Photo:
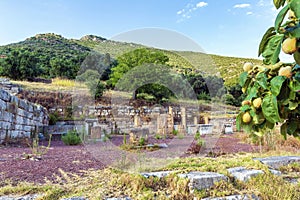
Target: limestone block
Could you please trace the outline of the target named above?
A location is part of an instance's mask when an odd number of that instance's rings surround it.
[[[200,124],[199,127],[199,131],[201,135],[210,134],[214,133],[213,132],[213,125],[211,124]]]
[[[11,131],[10,134],[12,138],[17,138],[22,136],[22,131],[14,130],[15,131]]]
[[[8,92],[1,89],[0,90],[0,99],[5,100],[3,101],[9,102],[11,97],[11,96]]]
[[[196,125],[188,125],[187,128],[187,134],[192,135],[196,134],[197,130],[198,129]]]
[[[24,112],[25,117],[31,120],[32,118],[33,120],[33,113],[26,111],[25,110],[25,114]]]
[[[14,124],[14,129],[20,131],[24,129],[24,125],[22,125],[16,124],[15,126]]]
[[[33,105],[30,104],[28,107],[28,112],[32,113],[33,111]]]
[[[14,96],[11,96],[10,101],[12,103],[16,103],[14,104],[19,105],[19,101],[20,101],[18,97]]]
[[[275,175],[280,176],[282,175],[282,172],[277,170],[269,169],[271,173]]]
[[[25,118],[20,116],[16,116],[16,122],[15,120],[16,124],[22,125],[26,125],[26,119]]]
[[[265,173],[261,170],[247,169],[243,167],[237,167],[233,168],[231,168],[227,169],[227,170],[235,179],[245,182],[249,180],[253,177],[255,177],[259,175],[260,174],[261,174]]]
[[[0,120],[1,119],[4,121],[12,123],[14,120],[14,114],[10,113],[6,111],[2,111],[0,116]]]
[[[7,103],[1,99],[0,100],[0,110],[6,110],[7,108]]]
[[[25,100],[20,100],[19,103],[19,108],[23,109],[24,110],[28,110],[29,106],[28,102]]]
[[[254,195],[234,195],[223,197],[209,198],[211,197],[202,199],[200,200],[259,200],[260,198],[253,194]]]
[[[191,191],[193,191],[195,189],[200,190],[210,188],[216,184],[217,182],[224,181],[228,181],[228,177],[222,174],[211,172],[190,172],[186,174],[180,174],[179,177],[184,178],[188,178],[190,181],[189,186]]]
[[[300,163],[300,156],[272,156],[274,157],[260,158],[256,158],[253,160],[258,160],[264,164],[269,166],[269,167],[274,169],[278,169],[282,166],[285,166],[289,164],[296,163]]]
[[[10,122],[0,121],[0,128],[5,131],[6,130],[10,130],[11,128],[11,123]]]
[[[91,139],[100,139],[101,137],[101,131],[102,131],[101,127],[97,126],[95,127],[91,127]]]
[[[23,126],[23,131],[28,132],[32,132],[30,131],[34,130],[34,126]]]
[[[25,111],[26,113],[26,111],[20,108],[18,108],[17,111],[17,115],[24,117],[27,117]]]
[[[155,177],[162,178],[167,176],[173,171],[161,171],[157,172],[145,172],[141,173],[141,175],[147,178],[151,177]]]

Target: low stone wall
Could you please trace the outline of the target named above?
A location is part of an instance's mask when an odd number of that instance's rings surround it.
[[[22,100],[1,89],[0,90],[0,144],[6,136],[13,137],[13,138],[20,137],[30,137],[30,132],[34,130],[36,126],[40,127],[41,126],[47,126],[49,121],[48,113],[46,109],[39,105],[33,104],[25,100]]]
[[[14,95],[18,94],[21,90],[21,89],[18,85],[12,84],[8,78],[0,78],[0,89],[2,89]]]

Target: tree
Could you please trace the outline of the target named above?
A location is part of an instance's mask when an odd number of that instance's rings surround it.
[[[87,69],[84,73],[76,77],[76,80],[82,82],[83,82],[87,85],[90,90],[90,94],[96,99],[100,98],[103,94],[106,88],[106,86],[101,82],[100,77],[101,77],[97,70]]]
[[[220,98],[226,93],[226,89],[224,85],[224,80],[221,78],[217,76],[208,76],[206,77],[205,78],[206,84],[208,88],[209,93],[212,98]]]
[[[105,81],[109,79],[109,76],[111,72],[111,68],[115,65],[116,65],[116,60],[112,59],[108,53],[106,54],[102,54],[93,51],[88,55],[82,63],[79,72],[79,74],[82,74],[89,70],[93,70],[98,72],[100,76],[100,79]]]
[[[124,54],[117,58],[118,65],[112,68],[112,73],[109,80],[109,83],[113,88],[117,83],[122,77],[122,76],[135,67],[140,66],[144,64],[165,64],[169,60],[167,56],[165,56],[162,52],[143,48],[141,49],[137,49],[133,51]]]
[[[195,74],[194,73],[186,75],[185,76],[186,78],[196,94],[198,98],[198,99],[202,99],[205,100],[210,99],[209,91],[205,80],[201,74],[199,73]]]
[[[250,63],[246,63],[243,67],[244,71],[240,76],[240,83],[242,90],[247,95],[242,104],[239,115],[237,117],[237,128],[240,129],[242,128],[248,132],[253,132],[257,135],[261,136],[265,133],[274,129],[275,125],[280,125],[281,134],[285,137],[292,135],[296,137],[300,137],[300,109],[299,105],[300,99],[300,49],[299,51],[300,25],[299,21],[300,15],[300,0],[274,0],[274,4],[277,9],[281,8],[276,18],[274,27],[269,28],[264,35],[260,44],[258,54],[264,57],[263,61],[265,65],[258,65],[254,66]],[[280,62],[279,55],[281,51],[294,56],[295,63],[284,63]],[[288,20],[284,22],[287,13],[289,15]]]
[[[31,52],[26,49],[13,49],[15,50],[11,50],[11,51],[8,55],[1,63],[1,74],[2,76],[6,76],[15,80],[26,80],[33,77],[38,76],[40,75],[40,71],[37,66],[38,61],[35,55]]]
[[[71,79],[75,79],[78,71],[79,70],[79,66],[80,65],[76,64],[76,61],[72,59],[68,59],[63,57],[61,58],[55,58],[50,60],[50,67],[51,65],[50,73],[52,77],[61,77]]]

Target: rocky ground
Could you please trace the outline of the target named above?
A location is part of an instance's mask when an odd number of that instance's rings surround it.
[[[66,146],[60,141],[52,141],[51,147],[47,153],[43,155],[41,160],[36,160],[24,159],[24,153],[28,154],[32,153],[31,149],[25,146],[16,146],[12,147],[0,146],[0,180],[11,180],[16,183],[22,181],[42,183],[47,179],[55,182],[60,174],[60,169],[66,172],[70,172],[81,175],[82,170],[97,169],[101,169],[106,167],[112,163],[122,152],[117,146],[122,144],[123,136],[120,136],[111,138],[111,142],[102,143],[101,147],[96,144],[91,145]],[[201,152],[208,153],[213,151],[215,155],[227,153],[248,152],[257,152],[259,148],[243,143],[233,135],[224,135],[220,137],[206,138],[206,148]],[[194,156],[196,155],[186,153],[193,141],[192,137],[181,138],[175,137],[171,139],[162,140],[158,141],[153,138],[152,142],[166,143],[168,147],[157,151],[146,153],[153,158],[180,157]]]

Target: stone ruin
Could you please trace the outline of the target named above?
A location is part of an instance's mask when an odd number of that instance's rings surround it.
[[[132,133],[138,137],[145,137],[145,135],[154,134],[164,135],[169,134],[176,130],[178,134],[187,135],[185,134],[192,135],[198,132],[203,135],[217,133],[233,133],[233,123],[228,121],[225,119],[213,119],[211,120],[207,117],[202,117],[199,108],[180,106],[179,105],[166,107],[159,106],[149,107],[145,106],[138,108],[132,106],[116,105],[102,106],[104,105],[99,105],[95,106],[89,106],[88,108],[78,107],[74,110],[73,116],[95,116],[91,118],[86,117],[83,122],[76,121],[69,124],[65,122],[59,123],[54,126],[49,126],[47,132],[54,134],[61,134],[66,132],[71,129],[84,130],[90,139],[96,140],[100,140],[107,134],[115,133],[116,134],[128,134]]]
[[[21,90],[21,89],[18,85],[11,83],[9,79],[7,78],[0,78],[0,89],[4,90],[13,95],[14,95],[18,94]]]
[[[2,143],[5,138],[29,137],[32,132],[36,127],[40,127],[47,126],[49,121],[48,113],[46,109],[42,106],[31,103],[25,100],[22,100],[4,90],[0,89],[0,143]]]

